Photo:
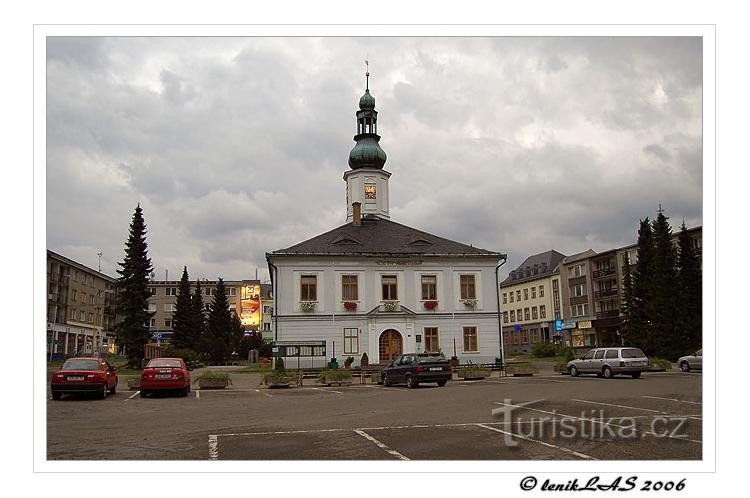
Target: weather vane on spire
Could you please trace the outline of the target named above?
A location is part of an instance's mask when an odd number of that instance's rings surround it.
[[[370,76],[369,69],[369,62],[367,58],[364,61],[366,65],[366,74],[365,72],[366,78],[366,89],[369,90],[369,74]]]

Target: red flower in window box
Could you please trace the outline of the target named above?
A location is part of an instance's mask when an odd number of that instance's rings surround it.
[[[352,301],[347,301],[343,303],[346,310],[356,310],[357,308],[357,303]]]
[[[438,305],[438,301],[434,300],[429,300],[431,301],[424,301],[424,305],[425,309],[429,309],[430,310],[435,309]]]

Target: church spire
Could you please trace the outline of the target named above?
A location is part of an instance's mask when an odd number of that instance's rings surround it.
[[[350,153],[348,163],[351,169],[368,168],[373,168],[382,169],[386,161],[387,157],[385,153],[379,145],[380,136],[377,133],[377,111],[375,111],[375,100],[369,91],[369,61],[365,58],[366,70],[366,89],[364,95],[360,98],[359,105],[360,110],[356,112],[357,122],[357,133],[354,137],[356,144]]]

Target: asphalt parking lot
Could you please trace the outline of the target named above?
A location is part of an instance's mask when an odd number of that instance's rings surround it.
[[[578,460],[664,459],[677,460],[702,459],[702,413],[701,374],[646,373],[639,379],[558,376],[495,377],[479,381],[452,381],[442,388],[427,384],[414,389],[367,384],[338,387],[308,387],[273,390],[257,385],[257,376],[234,374],[232,388],[220,391],[193,391],[187,398],[164,396],[140,398],[137,391],[119,391],[103,400],[72,398],[47,402],[48,460],[505,460],[547,459]]]

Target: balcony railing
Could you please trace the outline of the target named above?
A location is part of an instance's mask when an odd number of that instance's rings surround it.
[[[619,289],[614,288],[612,289],[606,289],[594,292],[594,299],[598,299],[611,296],[617,296],[619,293]]]
[[[616,268],[614,267],[611,267],[607,268],[596,270],[592,273],[593,278],[600,278],[611,275],[616,273]]]
[[[599,319],[610,318],[619,316],[620,310],[618,309],[614,309],[616,310],[597,311],[596,314],[596,318]]]

